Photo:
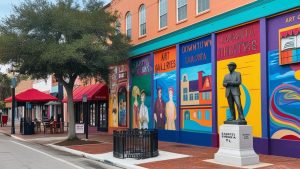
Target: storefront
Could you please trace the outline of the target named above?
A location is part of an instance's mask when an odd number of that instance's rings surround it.
[[[35,89],[29,89],[25,91],[20,93],[15,96],[16,106],[16,110],[17,110],[16,114],[21,114],[20,127],[20,133],[25,134],[34,134],[35,126],[37,126],[37,124],[40,124],[45,121],[49,121],[50,118],[47,116],[48,112],[48,107],[46,103],[51,101],[55,101],[59,100],[57,98],[45,93],[39,91]],[[5,99],[5,102],[12,102],[12,97],[8,97],[10,98]],[[59,120],[55,118],[55,121],[59,122]]]
[[[229,16],[225,15],[212,21],[212,25],[198,24],[199,27],[192,26],[166,36],[160,37],[144,45],[137,45],[132,52],[138,54],[129,59],[129,101],[129,110],[130,114],[129,123],[131,128],[158,128],[160,140],[207,146],[218,146],[218,128],[226,120],[230,113],[225,95],[225,89],[222,84],[224,76],[228,73],[227,64],[234,61],[237,65],[237,71],[241,73],[242,78],[241,91],[241,99],[244,115],[248,123],[253,128],[254,144],[255,151],[259,153],[295,157],[300,158],[300,144],[300,99],[300,12],[299,8],[289,11],[285,10],[273,13],[261,12],[261,17],[256,18],[251,15],[247,15],[248,20],[242,22],[236,17],[244,15],[247,11]],[[110,105],[110,110],[119,112],[114,108],[119,103],[112,101]],[[117,125],[117,120],[111,120],[109,125]],[[255,11],[263,7],[258,6],[251,9]],[[119,92],[118,88],[113,89],[111,85],[111,91]],[[224,24],[223,20],[233,21]],[[119,84],[115,79],[115,87]],[[195,37],[196,33],[200,36]],[[198,33],[202,31],[207,33]]]
[[[74,106],[75,118],[75,122],[78,123],[84,123],[85,121],[84,117],[85,118],[83,109],[83,105],[82,98],[83,100],[83,95],[87,95],[87,107],[88,119],[89,129],[91,132],[102,131],[108,131],[108,89],[106,85],[102,84],[93,84],[95,85],[84,86],[80,86],[75,89],[74,88],[73,95]],[[67,98],[64,98],[63,102],[67,102]]]

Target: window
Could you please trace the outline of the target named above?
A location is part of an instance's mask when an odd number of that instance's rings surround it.
[[[132,35],[132,26],[131,17],[131,13],[129,12],[127,12],[126,17],[126,34],[130,39]]]
[[[202,119],[202,112],[199,110],[198,109],[197,115],[197,119],[200,120]]]
[[[205,100],[210,100],[211,99],[210,92],[203,92],[202,95],[202,99]]]
[[[145,5],[141,5],[139,11],[139,26],[140,32],[139,30],[140,36],[142,36],[146,34],[146,12]]]
[[[205,112],[205,120],[210,120],[210,112],[211,111],[207,110]]]
[[[167,15],[168,9],[167,7],[168,3],[167,5],[167,0],[159,0],[159,28],[161,29],[167,26]]]
[[[185,111],[185,120],[190,120],[190,112],[189,111]]]
[[[209,10],[209,5],[210,7],[209,0],[196,0],[197,2],[197,7],[196,5],[197,10],[197,14],[201,13],[205,11]]]
[[[190,94],[190,100],[195,100],[193,98],[193,94]]]
[[[199,93],[195,93],[195,98],[194,96],[195,100],[199,100]]]
[[[300,24],[297,25],[285,28],[279,30],[279,42],[280,46],[279,47],[279,64],[282,65],[295,63],[299,63],[300,61]]]
[[[189,89],[185,88],[183,90],[183,99],[184,101],[188,101],[188,90]]]
[[[181,21],[187,18],[187,0],[177,0],[177,22]]]

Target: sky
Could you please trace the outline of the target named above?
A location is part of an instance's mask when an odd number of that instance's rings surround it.
[[[17,5],[25,1],[23,0],[0,0],[0,23],[2,19],[10,15],[13,11],[12,12],[12,7],[13,5]],[[2,72],[6,72],[6,71],[9,66],[1,65],[0,66],[0,71]],[[105,4],[110,2],[112,0],[102,0],[106,3]],[[47,0],[51,2],[56,2],[56,0]],[[83,2],[80,0],[75,0],[75,1],[79,2]]]
[[[0,0],[0,19],[1,21],[3,17],[8,16],[9,16],[12,11],[12,5],[17,5],[25,1],[23,0]],[[106,3],[110,2],[112,0],[102,0]],[[57,0],[49,0],[48,1],[54,2]],[[74,1],[81,2],[81,0],[80,0],[76,0]]]

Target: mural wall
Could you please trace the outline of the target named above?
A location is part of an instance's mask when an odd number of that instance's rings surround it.
[[[204,38],[203,38],[180,45],[179,49],[180,55],[180,94],[181,102],[180,111],[181,123],[180,121],[181,130],[187,131],[204,132],[212,132],[212,85],[211,81],[212,77],[211,50],[211,37],[209,36]]]
[[[279,139],[300,140],[300,62],[300,10],[294,12],[288,13],[268,20],[268,25],[267,29],[268,35],[268,48],[269,80],[269,99],[270,127],[270,136],[274,139]]]
[[[240,87],[241,91],[241,100],[243,108],[243,112],[249,125],[252,125],[253,129],[253,133],[254,137],[262,137],[261,112],[261,78],[260,55],[260,36],[259,23],[255,22],[244,26],[239,27],[217,34],[217,89],[218,97],[217,95],[218,109],[218,124],[221,125],[230,115],[230,111],[228,107],[228,103],[225,94],[225,89],[222,84],[224,76],[229,73],[227,66],[228,63],[233,62],[237,63],[237,67],[236,71],[241,73],[242,79],[242,83]]]
[[[125,65],[113,66],[109,68],[111,69],[110,82],[109,107],[109,127],[128,127],[128,105],[128,92],[127,88],[128,84],[128,65],[123,64]]]
[[[177,95],[176,70],[176,47],[170,47],[172,48],[165,49],[154,53],[154,89],[153,93],[154,97],[154,112],[153,117],[154,121],[154,125],[156,128],[168,130],[178,130],[178,125],[177,121],[179,120],[177,109],[178,104],[177,99]]]
[[[150,55],[134,59],[131,61],[130,68],[131,85],[130,98],[130,110],[131,116],[132,128],[153,128],[153,116],[151,108],[151,103],[152,95],[151,97],[152,83],[152,73],[153,69],[150,63]]]

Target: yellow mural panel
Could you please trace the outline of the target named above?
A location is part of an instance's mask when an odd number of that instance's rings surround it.
[[[253,127],[253,137],[262,137],[261,110],[261,74],[260,57],[260,53],[254,54],[241,57],[233,58],[222,60],[217,62],[217,89],[218,97],[217,95],[218,107],[218,126],[222,125],[226,119],[226,115],[229,114],[229,110],[227,100],[225,96],[225,89],[222,84],[224,76],[229,73],[227,66],[228,62],[234,62],[238,65],[236,71],[241,73],[242,79],[242,85],[240,86],[241,92],[241,100],[243,107],[245,116],[247,123]]]

